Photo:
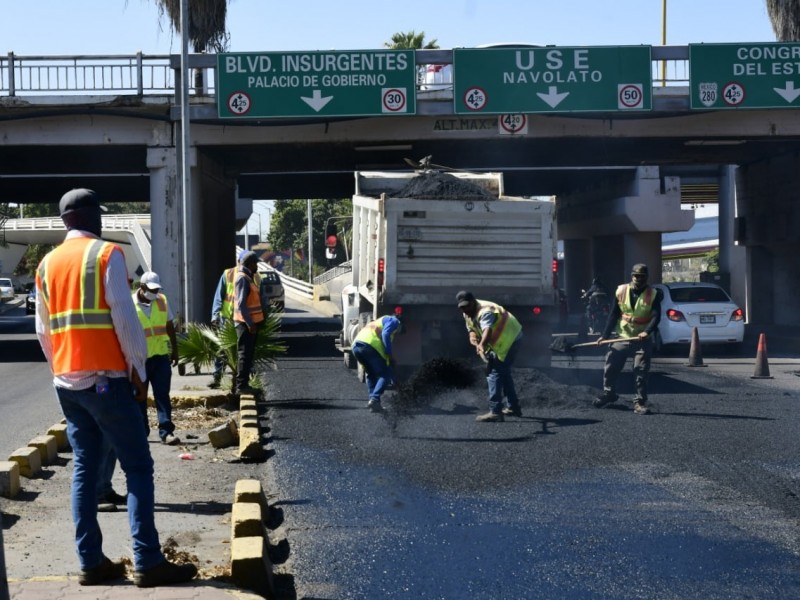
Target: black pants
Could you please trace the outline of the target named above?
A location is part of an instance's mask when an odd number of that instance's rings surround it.
[[[251,333],[245,323],[240,322],[236,322],[235,326],[237,334],[237,352],[238,356],[236,384],[237,390],[248,386],[253,364],[256,338],[258,333]]]
[[[616,393],[616,380],[623,369],[628,358],[633,356],[633,372],[635,377],[636,399],[642,402],[647,402],[647,382],[649,374],[652,354],[652,339],[649,337],[642,341],[628,342],[622,342],[611,344],[606,355],[603,377],[603,387],[606,392]]]

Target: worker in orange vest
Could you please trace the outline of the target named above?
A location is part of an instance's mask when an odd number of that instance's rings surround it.
[[[124,255],[119,247],[100,239],[104,208],[93,190],[77,189],[63,194],[59,206],[61,217],[68,231],[64,242],[45,256],[37,268],[36,333],[53,374],[56,394],[67,423],[67,435],[73,450],[73,468],[71,498],[76,543],[81,570],[78,580],[81,585],[97,585],[125,577],[126,567],[123,562],[113,562],[103,553],[101,532],[97,517],[96,491],[100,477],[104,443],[111,445],[126,476],[128,513],[133,546],[134,584],[139,587],[152,587],[188,581],[198,573],[195,565],[170,563],[162,553],[155,524],[153,463],[137,401],[143,401],[146,393],[141,377],[145,372],[146,341],[131,299]]]
[[[234,279],[234,313],[233,317],[237,334],[237,346],[238,354],[236,384],[236,392],[240,394],[257,394],[258,390],[251,387],[249,382],[254,360],[256,337],[265,317],[262,305],[260,291],[255,281],[258,261],[257,256],[254,252],[248,251],[243,254]]]

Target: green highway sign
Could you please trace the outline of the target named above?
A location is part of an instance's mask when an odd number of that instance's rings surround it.
[[[217,55],[216,88],[218,114],[219,118],[239,118],[369,116],[414,115],[416,111],[416,70],[414,50],[388,50],[379,50],[243,53],[222,53]]]
[[[652,67],[650,46],[621,46],[617,47],[538,47],[459,49],[453,49],[454,95],[454,110],[456,114],[554,113],[572,112],[642,111],[652,109]]]
[[[800,43],[733,43],[729,44],[689,44],[690,82],[690,105],[691,109],[786,108],[799,106],[800,88],[795,89],[795,82],[800,74]]]

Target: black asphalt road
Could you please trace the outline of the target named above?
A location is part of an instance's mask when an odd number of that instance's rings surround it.
[[[800,598],[800,447],[798,443],[800,360],[788,358],[770,362],[773,380],[752,380],[754,358],[705,357],[706,368],[689,368],[681,356],[656,359],[650,387],[653,415],[639,416],[631,412],[632,379],[628,370],[621,384],[626,401],[602,410],[589,406],[600,380],[602,355],[591,349],[574,363],[561,356],[550,371],[517,370],[516,377],[525,416],[500,423],[476,423],[474,417],[485,410],[485,382],[463,390],[449,390],[412,409],[394,404],[389,392],[386,413],[378,416],[365,410],[366,390],[335,352],[330,335],[292,341],[314,351],[311,358],[296,350],[267,375],[271,455],[263,478],[273,506],[281,515],[281,526],[271,533],[289,549],[277,571],[293,575],[297,599],[440,598],[444,599],[611,598],[683,599]]]

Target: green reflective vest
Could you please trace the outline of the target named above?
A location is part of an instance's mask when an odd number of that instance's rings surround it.
[[[137,314],[144,330],[147,344],[147,358],[159,355],[170,355],[171,351],[171,346],[169,336],[167,332],[168,310],[167,300],[165,294],[158,294],[158,298],[150,302],[150,316],[146,314],[137,300],[134,293],[134,304],[136,308]]]
[[[635,306],[631,303],[630,284],[621,284],[616,291],[616,298],[621,310],[622,315],[618,322],[616,330],[621,337],[636,337],[640,333],[644,331],[653,318],[652,304],[656,297],[656,292],[655,288],[649,287],[642,293],[638,296]]]
[[[487,342],[489,347],[495,354],[500,361],[504,361],[512,345],[519,335],[522,329],[521,324],[512,314],[503,307],[489,301],[477,299],[478,311],[474,319],[464,315],[468,330],[476,333],[479,339],[483,336],[480,324],[480,317],[488,312],[495,313],[495,318]]]
[[[382,341],[383,321],[385,315],[363,327],[356,337],[355,341],[365,343],[373,347],[386,362],[388,366],[391,362]],[[395,330],[391,335],[391,339],[394,340],[394,335],[398,332]]]

